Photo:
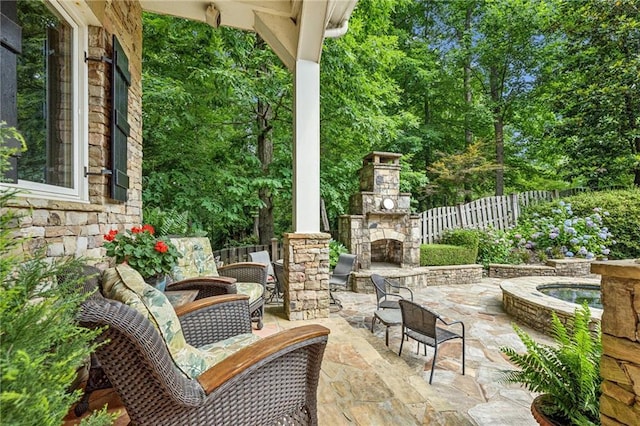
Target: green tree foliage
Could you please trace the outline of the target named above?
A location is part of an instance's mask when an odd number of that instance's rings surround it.
[[[412,205],[417,211],[451,202],[451,197],[468,200],[497,193],[537,189],[562,189],[585,182],[591,186],[631,183],[638,163],[638,94],[637,85],[638,10],[633,0],[619,0],[609,7],[607,1],[515,0],[433,2],[426,0],[360,0],[349,22],[349,31],[341,39],[325,39],[321,64],[321,192],[333,230],[340,214],[347,213],[349,196],[359,191],[357,173],[364,155],[373,150],[403,153],[401,189],[412,194]],[[256,224],[261,235],[270,233],[270,216],[275,236],[291,230],[292,170],[292,78],[289,72],[255,34],[148,14],[144,15],[144,206],[189,213],[189,222],[208,232],[214,246],[250,239]],[[466,162],[468,170],[461,169],[457,160],[466,158],[472,149],[485,163]],[[482,149],[475,143],[486,142]]]
[[[483,154],[482,145],[479,141],[467,147],[462,153],[458,154],[457,153],[444,155],[438,160],[432,163],[428,168],[429,172],[433,175],[432,184],[427,186],[427,191],[436,192],[441,196],[445,196],[449,205],[456,204],[463,201],[469,195],[466,188],[474,187],[478,188],[488,175],[498,167],[495,163],[488,161]]]
[[[321,193],[326,203],[329,216],[335,220],[339,214],[346,213],[349,196],[359,191],[357,171],[362,165],[362,158],[372,150],[382,151],[390,146],[390,142],[398,138],[404,128],[414,126],[414,116],[400,108],[400,89],[393,78],[392,72],[406,59],[404,53],[399,49],[397,37],[393,34],[390,17],[396,2],[388,0],[361,0],[349,23],[349,31],[342,38],[325,41],[321,65]]]
[[[548,78],[558,122],[554,129],[558,139],[555,147],[562,150],[570,160],[566,163],[567,178],[581,177],[589,187],[596,188],[612,185],[640,185],[640,88],[638,84],[640,72],[640,6],[636,0],[586,0],[579,2],[559,2],[555,26],[559,49],[552,66],[548,67]]]
[[[274,175],[264,174],[257,152],[256,98],[265,99],[272,109],[273,138],[277,141],[291,141],[291,76],[269,49],[256,49],[256,34],[223,28],[216,30],[207,25],[169,17],[144,14],[144,69],[143,73],[144,105],[144,187],[143,200],[147,206],[189,212],[192,220],[208,232],[215,246],[222,245],[229,239],[239,240],[250,235],[254,216],[263,205],[259,195],[260,188],[268,188],[275,194],[283,187],[286,174],[273,167]]]

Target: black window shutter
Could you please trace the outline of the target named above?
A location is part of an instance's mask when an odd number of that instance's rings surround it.
[[[128,121],[128,91],[131,79],[129,71],[129,66],[128,59],[115,35],[114,34],[113,39],[112,78],[111,145],[111,158],[112,168],[111,191],[111,197],[116,200],[123,201],[127,201],[127,191],[129,187],[129,178],[127,174],[127,141],[130,131],[130,127]]]
[[[15,1],[8,1],[2,0],[0,3],[0,121],[5,121],[9,127],[16,127],[17,123],[17,55],[21,54],[22,40],[22,35],[21,28],[17,22],[17,10]],[[10,160],[9,170],[5,171],[4,176],[0,176],[1,181],[17,183],[17,157],[11,157]],[[20,148],[19,142],[13,139],[2,141],[2,143],[10,148]]]

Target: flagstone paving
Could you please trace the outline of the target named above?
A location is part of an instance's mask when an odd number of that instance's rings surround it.
[[[422,425],[533,426],[537,425],[529,411],[534,395],[518,386],[499,383],[501,371],[511,366],[499,351],[500,346],[510,346],[524,350],[512,327],[512,321],[502,308],[502,296],[498,279],[484,279],[479,284],[429,287],[415,291],[415,301],[434,309],[447,319],[463,320],[467,329],[466,374],[461,376],[460,341],[445,342],[440,348],[432,385],[428,384],[433,349],[428,348],[426,357],[422,349],[417,355],[415,341],[405,342],[401,358],[397,355],[401,333],[400,326],[391,328],[389,347],[385,346],[385,328],[379,324],[370,332],[372,314],[375,309],[374,295],[349,292],[338,292],[343,308],[324,319],[291,322],[285,319],[282,307],[277,304],[267,304],[264,328],[255,333],[264,336],[306,323],[317,323],[327,326],[331,332],[323,361],[318,392],[318,418],[320,426],[359,425]],[[126,425],[129,419],[114,391],[108,390],[95,392],[90,404],[91,409],[98,409],[107,403],[111,412],[121,412],[115,425]],[[523,326],[537,340],[551,343],[548,337]],[[64,424],[75,425],[79,422],[71,411]]]
[[[415,301],[432,308],[446,318],[463,320],[467,329],[466,374],[461,376],[460,340],[445,343],[440,347],[432,385],[428,385],[433,349],[428,347],[426,357],[422,349],[416,354],[416,341],[405,342],[401,358],[397,354],[401,336],[400,326],[391,328],[389,348],[385,346],[385,327],[376,323],[373,335],[370,331],[372,314],[375,309],[374,295],[349,292],[336,293],[344,308],[332,314],[329,319],[292,322],[283,319],[280,307],[268,306],[264,334],[308,322],[324,324],[332,330],[324,357],[318,396],[320,425],[450,425],[533,426],[537,424],[530,413],[530,404],[535,395],[516,385],[507,385],[500,382],[501,371],[512,367],[498,349],[504,345],[524,350],[512,327],[512,320],[502,309],[502,294],[499,286],[500,280],[485,278],[479,284],[429,287],[415,291]],[[550,338],[523,326],[536,339],[550,343]]]

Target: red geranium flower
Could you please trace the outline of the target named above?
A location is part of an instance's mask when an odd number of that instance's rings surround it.
[[[115,230],[110,230],[108,234],[104,235],[106,252],[107,256],[115,257],[116,263],[127,262],[131,267],[139,272],[145,279],[157,277],[171,272],[178,259],[181,255],[169,240],[162,240],[154,235],[155,231],[152,225],[134,226],[120,234]]]
[[[168,246],[162,241],[157,241],[154,247],[155,250],[161,253],[166,253],[168,250]]]
[[[105,241],[113,241],[118,233],[118,231],[113,229],[111,230],[110,230],[108,234],[104,235],[103,237]]]
[[[154,227],[152,225],[146,224],[142,226],[141,230],[142,232],[147,231],[152,235],[154,235],[155,231]]]

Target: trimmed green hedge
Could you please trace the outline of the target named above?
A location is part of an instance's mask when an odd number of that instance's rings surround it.
[[[477,248],[472,248],[443,244],[424,244],[420,246],[420,266],[438,266],[453,265],[472,264],[476,263],[477,252]]]
[[[441,238],[439,244],[423,244],[420,248],[420,266],[440,266],[451,265],[474,264],[477,258],[479,241],[479,236],[475,230],[461,229],[453,229],[445,232]]]

